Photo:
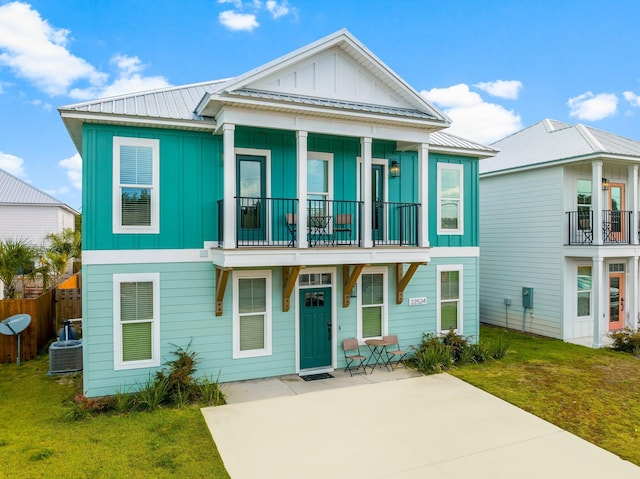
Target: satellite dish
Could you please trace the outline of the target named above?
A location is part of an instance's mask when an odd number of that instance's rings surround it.
[[[31,321],[30,315],[26,314],[18,314],[5,319],[0,322],[0,333],[7,335],[18,335],[28,327]]]
[[[17,364],[20,365],[20,358],[21,354],[20,349],[20,333],[28,327],[31,321],[31,316],[27,314],[18,314],[5,319],[0,322],[0,333],[7,335],[13,335],[17,336]]]

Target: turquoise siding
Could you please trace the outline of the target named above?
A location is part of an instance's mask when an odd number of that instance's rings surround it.
[[[189,263],[85,266],[83,275],[84,345],[84,389],[88,396],[112,395],[117,391],[136,387],[144,383],[157,368],[149,368],[115,371],[113,353],[113,274],[160,272],[160,312],[161,364],[171,359],[175,345],[185,346],[189,343],[200,359],[198,375],[208,377],[219,377],[223,382],[296,373],[296,349],[295,324],[296,298],[292,295],[292,305],[289,312],[282,312],[282,268],[272,268],[272,355],[253,358],[233,359],[232,278],[228,283],[224,301],[224,314],[217,318],[214,313],[214,266],[209,263]],[[478,337],[478,258],[439,258],[419,268],[405,291],[405,302],[400,305],[395,305],[395,267],[388,265],[389,332],[399,335],[401,345],[419,345],[423,333],[436,332],[436,296],[437,264],[462,264],[464,269],[463,301],[464,335]],[[336,288],[337,316],[334,323],[337,328],[337,367],[345,366],[340,342],[344,339],[357,336],[357,303],[354,298],[349,308],[341,306],[342,268],[338,266],[333,288]],[[426,296],[429,302],[423,306],[408,306],[408,298]]]
[[[429,202],[429,242],[432,247],[479,247],[479,184],[478,159],[431,153],[429,157],[429,189],[430,193]],[[464,235],[437,235],[437,163],[464,164],[463,186],[464,222]]]
[[[217,240],[217,200],[222,197],[222,148],[221,137],[213,137],[210,132],[205,133],[103,125],[85,125],[83,135],[83,247],[87,250],[150,249],[171,249],[202,248],[203,242]],[[160,139],[160,234],[112,234],[113,156],[113,143],[111,139],[116,136]]]

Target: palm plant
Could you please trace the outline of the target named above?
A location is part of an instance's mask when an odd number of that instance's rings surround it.
[[[0,240],[0,280],[4,286],[4,299],[15,299],[15,277],[20,274],[32,273],[34,270],[34,262],[38,255],[38,250],[23,239],[9,239],[5,240]]]

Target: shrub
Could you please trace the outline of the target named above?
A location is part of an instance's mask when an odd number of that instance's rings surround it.
[[[510,344],[505,338],[505,334],[500,334],[496,340],[488,343],[487,347],[489,356],[495,360],[502,359],[506,354],[510,348]]]
[[[77,420],[91,418],[96,413],[103,413],[114,409],[114,401],[110,398],[107,397],[103,398],[89,398],[82,394],[77,394],[71,402],[71,407],[65,416],[66,419],[72,419]]]
[[[199,401],[205,405],[221,405],[225,404],[225,397],[223,392],[219,383],[219,373],[217,378],[215,380],[204,378],[199,384]]]
[[[171,353],[177,357],[165,363],[169,368],[158,372],[156,376],[157,380],[166,380],[168,384],[167,387],[167,402],[180,406],[189,402],[189,398],[192,394],[192,390],[197,389],[197,385],[194,380],[193,376],[197,369],[196,366],[199,361],[196,353],[190,350],[191,346],[191,340],[185,348],[172,344],[176,349]]]
[[[610,333],[609,336],[613,341],[611,348],[617,351],[630,353],[636,355],[640,355],[640,331],[634,331],[628,327],[622,330]]]
[[[153,378],[150,376],[146,383],[140,386],[134,394],[134,400],[137,407],[144,410],[153,411],[156,409],[166,400],[169,387],[169,381],[165,378]]]
[[[453,364],[450,347],[442,343],[436,338],[427,337],[422,343],[412,360],[419,371],[425,374],[435,374],[440,373],[450,368]]]

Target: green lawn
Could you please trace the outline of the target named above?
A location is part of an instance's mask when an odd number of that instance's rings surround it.
[[[470,383],[640,466],[640,360],[632,355],[602,349],[598,350],[565,343],[561,341],[541,338],[510,331],[506,333],[496,328],[482,327],[480,337],[482,341],[489,341],[504,333],[511,343],[511,351],[501,361],[490,361],[477,365],[460,367],[451,371],[453,375]]]
[[[106,414],[83,420],[69,420],[63,418],[69,410],[65,404],[78,392],[76,379],[66,376],[47,376],[49,357],[45,355],[19,365],[0,364],[0,478],[176,478],[229,478],[198,406],[179,409],[160,409],[152,413],[138,412],[127,415]]]

